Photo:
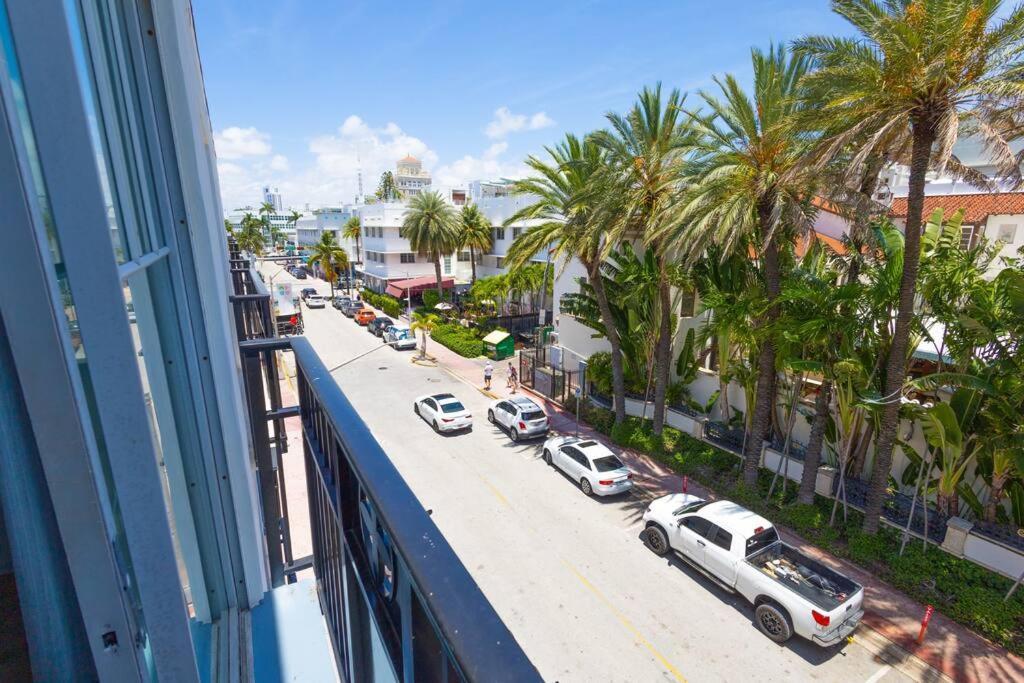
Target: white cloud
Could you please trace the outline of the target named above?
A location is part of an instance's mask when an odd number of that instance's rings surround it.
[[[524,177],[528,174],[529,170],[522,161],[514,162],[505,161],[498,157],[509,147],[504,141],[492,145],[486,149],[481,157],[466,155],[456,161],[441,166],[434,171],[433,175],[435,184],[442,186],[455,186],[464,185],[471,181],[480,180],[508,178],[512,179]]]
[[[258,130],[254,127],[243,128],[239,127],[228,127],[213,135],[218,158],[231,160],[254,156],[264,156],[270,154],[272,148],[269,142],[269,135]]]
[[[288,158],[283,155],[277,154],[272,157],[269,163],[269,168],[274,171],[285,172],[289,170],[290,166]]]
[[[505,152],[508,147],[508,143],[503,141],[490,145],[484,153],[484,158],[494,158]]]
[[[508,107],[503,106],[494,111],[494,117],[487,125],[484,132],[491,139],[502,138],[511,133],[527,130],[536,130],[552,126],[555,122],[544,112],[538,112],[529,116],[524,114],[513,114]]]

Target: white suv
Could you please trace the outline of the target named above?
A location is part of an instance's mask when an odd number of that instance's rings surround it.
[[[525,397],[515,397],[496,401],[490,406],[487,416],[489,421],[506,430],[513,441],[547,434],[549,426],[547,417],[543,409],[530,399]]]
[[[308,308],[312,309],[315,308],[325,308],[325,298],[318,294],[312,294],[307,296],[305,301]]]

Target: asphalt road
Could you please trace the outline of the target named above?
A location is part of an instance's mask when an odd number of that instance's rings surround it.
[[[828,650],[795,638],[782,647],[771,643],[753,625],[751,607],[741,598],[721,590],[680,561],[656,557],[640,542],[641,518],[647,499],[641,491],[616,499],[587,499],[570,480],[543,464],[539,441],[516,446],[485,418],[490,399],[443,369],[411,364],[412,352],[397,352],[329,306],[321,310],[305,310],[305,332],[341,386],[463,562],[547,681],[588,681],[896,681],[920,677],[913,669],[890,664],[878,643],[859,632],[853,642]],[[412,412],[412,401],[417,395],[450,390],[475,414],[473,431],[449,436],[438,435]],[[296,284],[318,287],[326,296],[329,287],[313,279]]]

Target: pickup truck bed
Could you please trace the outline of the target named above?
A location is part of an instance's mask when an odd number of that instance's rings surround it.
[[[829,613],[861,589],[859,585],[780,541],[747,558],[747,562],[776,582],[797,593],[817,607]]]

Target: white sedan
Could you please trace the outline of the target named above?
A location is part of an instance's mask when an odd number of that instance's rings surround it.
[[[305,301],[308,308],[312,309],[315,308],[325,308],[326,303],[324,297],[318,294],[312,294],[307,296]]]
[[[432,426],[435,431],[442,432],[454,431],[472,428],[472,415],[459,400],[449,393],[442,393],[418,397],[414,402],[414,412]]]
[[[577,482],[584,494],[589,496],[595,494],[603,496],[614,495],[627,492],[633,487],[633,474],[610,449],[596,441],[567,436],[558,436],[549,439],[544,443],[543,456],[547,463],[560,469]]]

